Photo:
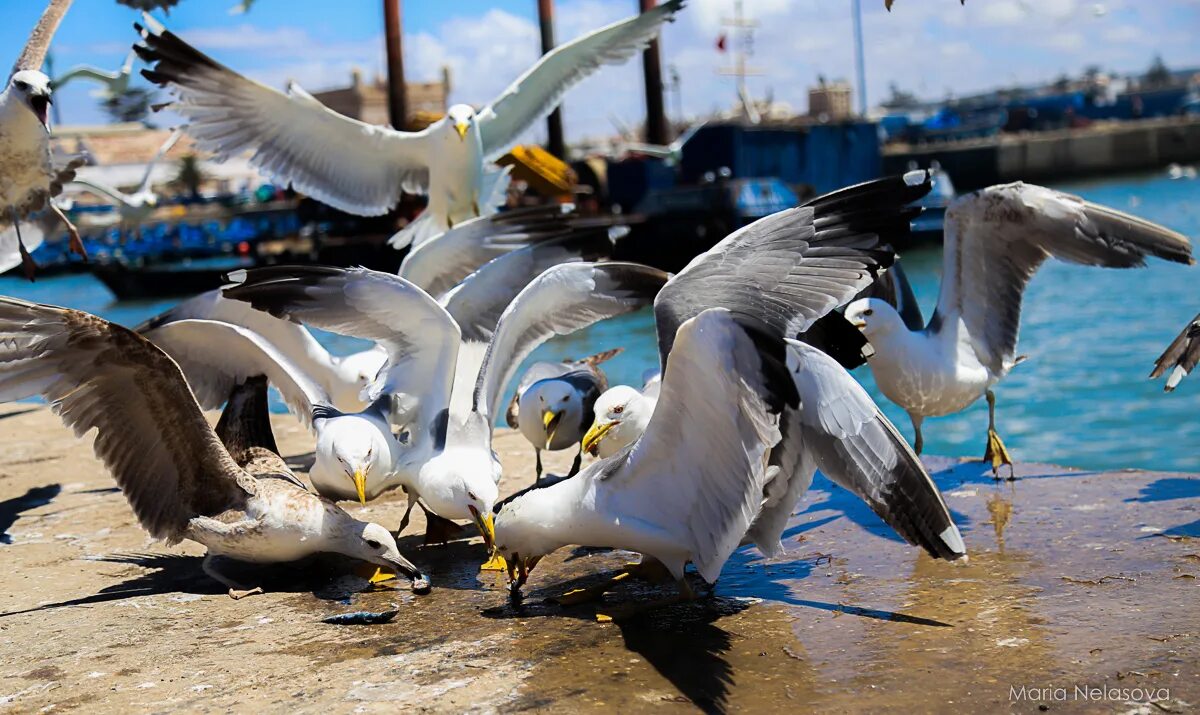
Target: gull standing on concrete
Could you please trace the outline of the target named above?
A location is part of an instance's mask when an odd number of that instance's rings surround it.
[[[70,238],[70,250],[86,259],[86,253],[77,230],[51,199],[61,193],[64,184],[72,178],[82,159],[73,159],[64,166],[57,165],[50,146],[49,113],[51,90],[49,78],[40,71],[54,34],[71,4],[71,0],[51,0],[16,63],[6,86],[0,96],[0,231],[10,226],[15,232],[17,245],[27,278],[32,279],[37,268],[20,236],[21,222],[40,210],[50,210],[66,225]]]
[[[557,107],[566,91],[604,65],[623,62],[645,47],[683,6],[683,0],[670,0],[643,13],[600,29],[550,51],[477,114],[468,104],[450,106],[446,116],[418,133],[363,123],[333,112],[293,83],[285,94],[248,79],[204,55],[147,16],[147,29],[137,26],[145,44],[136,45],[139,55],[154,66],[142,74],[153,83],[168,87],[178,99],[170,108],[188,120],[188,131],[201,147],[222,159],[252,151],[251,163],[278,182],[347,212],[363,215],[383,215],[398,203],[402,191],[429,195],[429,203],[422,215],[393,239],[395,247],[420,242],[468,219],[495,212],[495,203],[502,200],[507,173],[485,169],[485,163],[501,155],[520,135]]]
[[[932,480],[890,423],[843,368],[821,351],[784,336],[798,333],[869,284],[891,257],[876,247],[883,229],[906,230],[910,216],[905,206],[920,187],[895,178],[866,191],[845,194],[824,209],[824,221],[813,220],[818,209],[808,205],[769,216],[733,234],[696,259],[658,293],[654,307],[663,378],[657,406],[642,435],[615,456],[592,463],[573,479],[528,491],[502,505],[496,518],[496,542],[518,589],[541,556],[567,544],[626,548],[660,560],[689,596],[682,568],[691,560],[705,580],[714,582],[729,555],[744,540],[751,540],[767,555],[779,554],[785,524],[817,468],[861,498],[905,539],[942,558],[955,559],[966,553],[962,540]]]
[[[594,404],[608,386],[607,377],[599,365],[620,353],[623,349],[617,348],[592,355],[579,360],[534,363],[521,377],[506,413],[506,422],[510,428],[518,429],[534,448],[536,456],[535,482],[540,482],[543,470],[541,458],[542,450],[559,451],[579,444],[586,431],[594,421]],[[582,445],[567,476],[574,476],[580,469],[583,451]]]
[[[992,387],[1025,357],[1016,354],[1022,299],[1027,282],[1049,257],[1083,265],[1119,268],[1142,267],[1148,256],[1185,264],[1193,263],[1189,239],[1169,229],[1062,192],[1019,182],[994,186],[957,198],[946,211],[942,282],[936,311],[926,327],[912,331],[889,302],[875,298],[860,299],[847,306],[845,318],[861,329],[875,350],[868,360],[878,386],[885,395],[908,412],[916,434],[914,443],[919,454],[923,445],[921,426],[924,418],[960,412],[983,396],[989,403],[989,428],[984,460],[990,462],[997,477],[1000,466],[1013,462],[995,427],[995,398]]]
[[[1170,371],[1164,388],[1164,392],[1172,392],[1178,385],[1196,366],[1200,360],[1200,314],[1198,314],[1183,330],[1156,361],[1154,370],[1150,374],[1150,379],[1156,379]]]
[[[78,436],[96,429],[94,449],[119,484],[141,524],[151,535],[173,544],[188,538],[208,547],[203,569],[229,588],[234,599],[260,590],[247,591],[212,568],[212,556],[222,556],[255,563],[289,562],[320,552],[334,552],[396,570],[412,579],[414,590],[427,590],[429,581],[398,551],[395,541],[383,526],[356,520],[331,502],[314,495],[287,471],[251,473],[236,463],[207,422],[177,365],[164,352],[133,332],[86,313],[0,297],[0,401],[12,401],[40,395]]]

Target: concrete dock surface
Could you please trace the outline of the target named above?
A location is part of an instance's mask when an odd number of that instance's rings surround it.
[[[610,622],[597,622],[597,613],[671,593],[671,587],[624,582],[598,603],[563,608],[547,598],[612,576],[631,554],[591,549],[562,549],[535,568],[519,607],[510,601],[501,575],[477,571],[486,554],[479,539],[423,547],[419,511],[400,549],[432,577],[433,593],[415,597],[404,586],[357,593],[366,583],[335,560],[255,573],[268,593],[234,602],[199,569],[203,548],[189,542],[172,548],[150,540],[86,441],[78,440],[43,406],[0,405],[0,549],[6,573],[0,593],[0,711],[5,712],[642,712],[1190,712],[1200,707],[1200,477],[1128,470],[1103,474],[1022,462],[1017,481],[996,483],[982,464],[934,457],[926,460],[968,543],[968,563],[941,563],[904,544],[856,498],[819,477],[784,535],[786,555],[765,561],[751,546],[735,553],[708,598]],[[502,495],[532,482],[533,451],[518,434],[502,430],[495,443],[506,469]],[[281,449],[298,468],[311,463],[312,438],[288,415],[274,420]],[[350,511],[394,529],[403,513],[405,498],[398,493]],[[401,613],[383,625],[339,626],[320,622],[327,615],[358,610],[386,610],[394,603]],[[564,472],[573,454],[561,452],[547,460],[551,472]]]

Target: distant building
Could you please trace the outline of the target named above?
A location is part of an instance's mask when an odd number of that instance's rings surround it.
[[[377,76],[372,83],[366,83],[360,70],[355,69],[352,73],[350,86],[314,93],[315,98],[334,111],[370,124],[389,124],[386,80]],[[427,124],[445,113],[451,85],[449,67],[443,67],[441,81],[424,83],[407,82],[406,87],[410,121],[420,124]]]
[[[809,116],[824,121],[833,121],[846,119],[853,116],[851,92],[851,87],[847,82],[839,81],[828,83],[822,77],[818,86],[809,88]]]

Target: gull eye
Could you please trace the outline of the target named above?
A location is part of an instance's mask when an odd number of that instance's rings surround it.
[[[569,396],[564,396],[561,401],[564,402],[568,402],[569,398]]]
[[[375,540],[371,539],[367,539],[366,542],[367,546],[373,549],[378,549],[382,547],[381,543]]]
[[[468,492],[468,495],[471,500],[477,500],[477,499],[476,495],[472,492]]]
[[[862,315],[865,316],[869,316],[873,315],[873,309],[867,309],[863,311],[862,310]]]
[[[625,406],[623,405],[619,405],[612,408],[612,413],[616,414],[620,414],[624,412]]]
[[[373,453],[373,446],[369,448],[367,454],[366,452],[366,456],[369,460],[372,457]]]

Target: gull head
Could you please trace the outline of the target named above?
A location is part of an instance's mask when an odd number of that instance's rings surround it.
[[[446,124],[447,128],[453,130],[457,135],[460,141],[465,141],[468,132],[474,127],[476,120],[476,114],[474,108],[469,105],[463,104],[456,104],[449,108],[446,115]]]
[[[450,519],[470,519],[478,529],[489,550],[494,546],[493,508],[498,499],[497,483],[501,469],[498,461],[491,451],[476,444],[448,449],[427,462],[420,470],[418,480],[420,497],[437,515]]]
[[[582,448],[590,454],[602,457],[611,456],[638,439],[644,431],[654,408],[652,401],[634,388],[626,385],[618,385],[604,392],[597,400],[594,406],[595,421],[582,439]]]
[[[557,379],[546,379],[535,382],[521,395],[519,402],[519,414],[527,416],[520,423],[522,432],[538,449],[560,449],[566,445],[551,447],[558,432],[564,425],[578,425],[582,423],[584,408],[581,394],[568,382]]]
[[[847,320],[864,334],[868,340],[875,339],[892,332],[897,329],[906,329],[903,320],[893,307],[885,301],[877,298],[867,298],[854,301],[847,305],[844,315]]]
[[[588,481],[577,477],[544,487],[534,487],[509,499],[501,507],[495,519],[496,550],[506,561],[510,583],[515,590],[524,585],[529,573],[542,557],[572,542],[559,532],[565,527],[570,530],[577,526],[570,507],[581,500],[580,490],[588,487]]]
[[[332,499],[356,499],[362,504],[378,495],[382,482],[392,471],[392,452],[386,425],[380,422],[356,415],[342,415],[327,420],[319,431],[315,455],[315,461],[311,474],[314,485],[321,494]]]
[[[9,84],[9,90],[15,92],[29,108],[43,125],[48,127],[48,115],[51,102],[51,87],[49,77],[41,72],[34,70],[22,70],[13,75]]]
[[[334,542],[331,546],[331,550],[374,564],[393,571],[410,579],[415,592],[427,592],[429,588],[429,580],[416,566],[400,554],[395,538],[386,528],[376,523],[359,521],[342,512],[344,518],[339,528],[334,530]]]

